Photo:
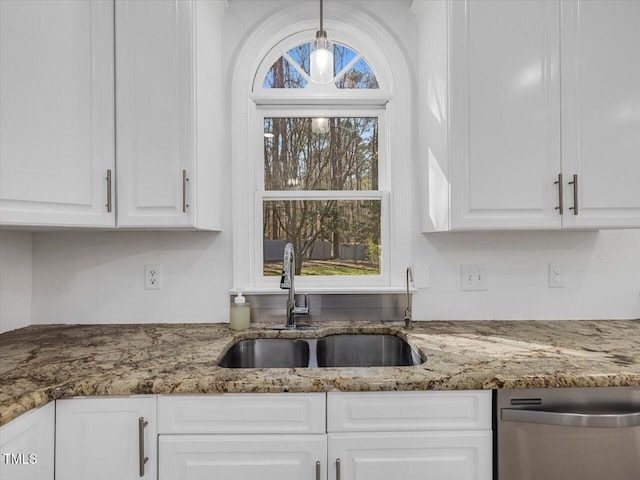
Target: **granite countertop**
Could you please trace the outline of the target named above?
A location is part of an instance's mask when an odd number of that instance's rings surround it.
[[[0,426],[29,410],[56,399],[85,395],[173,394],[261,392],[297,392],[476,389],[603,386],[640,386],[640,320],[609,320],[605,321],[506,321],[416,322],[414,330],[406,331],[397,323],[376,324],[340,322],[320,324],[320,330],[309,332],[284,332],[266,331],[259,324],[244,332],[234,332],[225,324],[169,324],[32,326],[0,335]],[[231,344],[240,339],[263,337],[314,337],[355,331],[365,333],[392,333],[406,339],[427,361],[421,365],[404,367],[288,369],[224,369],[215,364]]]

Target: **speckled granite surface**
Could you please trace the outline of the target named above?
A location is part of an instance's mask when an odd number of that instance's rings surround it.
[[[77,326],[33,326],[0,335],[0,424],[4,424],[22,413],[55,399],[81,395],[119,395],[153,393],[286,392],[475,389],[589,386],[640,386],[640,320],[622,321],[528,321],[418,322],[412,331],[407,332],[398,324],[323,323],[320,330],[312,332],[283,332],[265,331],[260,324],[245,332],[234,332],[225,324],[156,324]],[[240,339],[262,337],[311,337],[354,332],[391,333],[405,338],[427,361],[421,365],[408,367],[289,369],[226,369],[216,366],[217,361],[233,342]]]

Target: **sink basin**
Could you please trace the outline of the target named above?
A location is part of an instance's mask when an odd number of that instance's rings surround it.
[[[307,367],[309,363],[309,343],[300,339],[253,339],[238,341],[230,348],[221,360],[218,365],[227,368],[288,368]]]
[[[298,368],[408,366],[422,363],[420,356],[402,339],[394,335],[382,334],[336,334],[317,339],[257,339],[243,340],[236,343],[228,350],[217,365],[228,368]]]
[[[388,366],[407,366],[422,363],[421,359],[405,341],[397,336],[384,334],[343,334],[327,336],[317,341],[317,362],[319,367],[365,367]]]

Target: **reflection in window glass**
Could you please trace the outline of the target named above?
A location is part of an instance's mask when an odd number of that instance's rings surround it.
[[[360,59],[340,78],[336,80],[336,87],[343,89],[361,89],[365,88],[370,89],[375,89],[379,88],[377,79],[364,60]]]
[[[378,117],[334,117],[318,119],[308,118],[292,118],[266,117],[264,121],[264,190],[378,190]]]
[[[284,200],[270,201],[264,200],[263,205],[263,275],[268,276],[276,276],[281,274],[284,245],[288,242],[293,243],[296,254],[296,275],[380,275],[380,230],[381,200]]]
[[[266,89],[305,88],[310,80],[310,63],[311,43],[305,43],[291,49],[274,63],[264,78],[262,88]],[[375,75],[366,61],[350,48],[340,44],[334,44],[334,76],[340,74],[352,61],[356,61],[346,73],[333,79],[336,87],[342,89],[378,89],[379,85]]]
[[[280,57],[273,65],[265,77],[263,84],[263,88],[303,88],[307,86],[307,81],[284,57]]]

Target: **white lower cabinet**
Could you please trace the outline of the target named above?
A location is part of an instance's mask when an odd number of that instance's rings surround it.
[[[156,480],[157,448],[156,395],[148,395],[137,397],[75,398],[56,401],[56,480],[137,480],[141,479]]]
[[[317,480],[326,479],[327,435],[314,435],[159,435],[159,480],[207,480],[216,478],[230,480],[234,479],[277,480]]]
[[[454,392],[390,392],[368,393],[327,393],[328,423],[329,480],[380,480],[393,478],[419,480],[491,480],[492,470],[491,391],[458,391]]]
[[[56,401],[56,480],[116,479],[201,480],[219,479],[230,480],[491,480],[492,474],[491,391],[386,392],[189,395],[171,395],[98,398],[77,398]],[[47,479],[53,476],[9,477]]]
[[[491,431],[472,432],[436,431],[432,432],[386,432],[347,434],[328,434],[329,453],[329,480],[376,480],[399,479],[432,480],[444,479],[467,480],[491,480]]]
[[[188,396],[162,395],[158,400],[159,428],[159,480],[202,480],[216,478],[228,480],[327,480],[326,397],[324,393],[301,394],[243,394]]]
[[[458,391],[454,392],[408,392],[297,394],[253,394],[186,396],[160,396],[158,403],[159,427],[159,480],[201,480],[213,478],[252,480],[384,480],[388,479],[443,480],[490,480],[492,475],[491,391]]]
[[[0,478],[10,480],[54,480],[54,435],[55,413],[54,403],[52,402],[44,406],[24,414],[0,428]]]

